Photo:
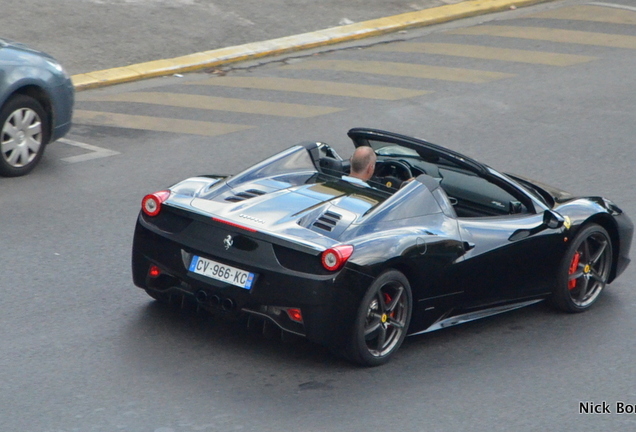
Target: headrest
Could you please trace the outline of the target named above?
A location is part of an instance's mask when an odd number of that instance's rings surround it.
[[[343,168],[343,161],[339,159],[328,157],[323,157],[319,159],[319,164],[320,168],[323,173],[336,176],[340,176],[344,173]]]

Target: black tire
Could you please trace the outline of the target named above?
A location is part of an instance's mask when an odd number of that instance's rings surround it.
[[[608,281],[612,266],[612,243],[607,231],[602,227],[596,224],[590,224],[582,227],[580,231],[572,241],[561,264],[557,281],[557,285],[550,300],[553,305],[559,309],[567,312],[574,313],[586,311],[596,302]]]
[[[49,138],[49,123],[45,111],[38,101],[31,97],[23,95],[14,95],[0,110],[0,175],[11,177],[26,175],[38,164],[44,152],[45,146]]]
[[[377,277],[367,291],[358,309],[349,342],[345,347],[344,354],[350,361],[366,366],[377,366],[386,363],[400,347],[406,335],[410,321],[412,309],[412,295],[409,282],[401,272],[394,270],[389,270]]]

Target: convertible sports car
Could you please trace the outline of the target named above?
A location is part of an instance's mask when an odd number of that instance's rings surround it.
[[[348,132],[354,146],[372,146],[377,156],[375,177],[365,185],[348,181],[349,162],[341,159],[329,145],[318,142],[302,142],[236,175],[195,177],[144,197],[135,230],[132,257],[133,282],[160,302],[191,299],[204,309],[232,311],[275,324],[283,330],[327,346],[355,363],[370,366],[386,363],[408,335],[424,333],[525,306],[548,298],[561,311],[584,312],[598,299],[605,286],[623,272],[627,265],[634,225],[618,206],[602,197],[575,197],[551,187],[513,175],[504,175],[475,160],[422,140],[377,130],[357,128]]]

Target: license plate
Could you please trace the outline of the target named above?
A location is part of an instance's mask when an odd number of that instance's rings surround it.
[[[246,289],[250,290],[255,278],[255,274],[227,265],[223,264],[204,258],[197,256],[193,256],[189,269],[189,271],[214,279],[221,281]]]

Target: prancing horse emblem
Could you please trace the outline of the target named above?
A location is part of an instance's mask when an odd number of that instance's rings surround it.
[[[223,242],[226,250],[228,250],[233,244],[233,239],[231,235],[228,235],[224,240]]]

